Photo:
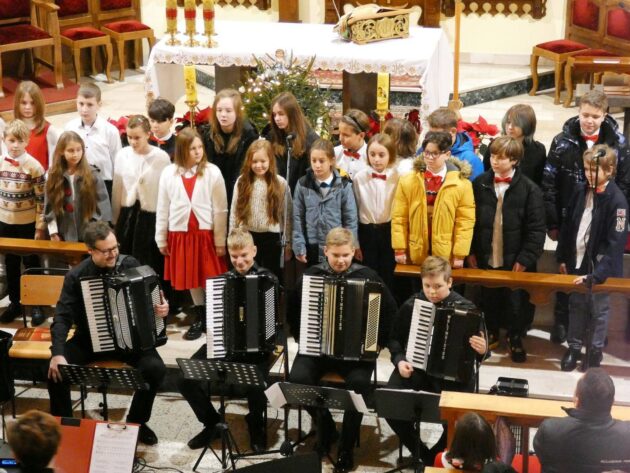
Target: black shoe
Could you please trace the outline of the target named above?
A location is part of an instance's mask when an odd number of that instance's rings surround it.
[[[255,415],[250,413],[245,416],[246,423],[247,422],[250,439],[250,444],[251,450],[255,453],[260,453],[265,451],[266,447],[264,425],[262,415]]]
[[[158,443],[158,438],[154,431],[150,428],[149,428],[147,424],[141,424],[139,430],[138,441],[146,445],[154,445]]]
[[[588,367],[591,368],[595,368],[600,367],[602,359],[603,359],[603,354],[601,350],[597,348],[591,348],[588,359]]]
[[[488,335],[488,351],[495,350],[499,345],[499,334],[497,333],[489,332]]]
[[[324,415],[321,424],[323,425],[316,425],[317,433],[317,441],[315,447],[315,449],[320,457],[323,458],[327,456],[332,445],[338,441],[339,434],[336,428],[336,425],[329,413],[328,415]]]
[[[46,321],[47,317],[39,306],[34,306],[31,311],[31,327],[35,327],[40,325]]]
[[[201,337],[205,330],[205,322],[202,318],[198,318],[190,327],[184,335],[185,340],[195,340]]]
[[[556,324],[552,327],[550,338],[551,342],[557,344],[561,344],[565,342],[567,338],[567,327],[561,324]]]
[[[522,363],[526,361],[527,355],[523,345],[521,337],[518,335],[508,336],[508,345],[510,352],[512,361],[516,363]]]
[[[17,304],[12,302],[3,313],[0,317],[0,323],[9,323],[13,322],[16,318],[21,317],[23,309],[21,304]]]
[[[349,450],[341,449],[338,454],[338,458],[335,467],[335,472],[342,473],[348,472],[354,470],[354,464],[353,451]]]
[[[581,350],[577,349],[569,348],[565,353],[561,361],[561,370],[569,372],[574,370],[576,367],[578,362],[581,358]]]
[[[220,432],[215,428],[215,424],[211,426],[205,426],[203,430],[193,437],[187,444],[190,449],[198,449],[203,448],[207,446],[215,439],[220,437]]]

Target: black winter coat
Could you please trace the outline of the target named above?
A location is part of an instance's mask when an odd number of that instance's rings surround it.
[[[545,146],[541,142],[532,140],[528,141],[523,140],[524,153],[523,157],[518,166],[522,173],[540,187],[542,182],[546,158],[546,151]],[[491,169],[490,160],[490,148],[488,147],[483,157],[484,170],[487,171]]]
[[[517,168],[512,181],[504,194],[503,207],[503,251],[504,267],[511,268],[516,261],[532,271],[535,267],[536,263],[543,251],[545,239],[545,215],[542,197],[540,190],[536,184],[527,177]],[[473,188],[476,207],[476,215],[475,226],[471,251],[476,257],[478,266],[484,269],[488,268],[488,260],[492,253],[492,242],[495,213],[498,201],[494,185],[494,172],[490,170],[477,177],[473,183]]]
[[[594,265],[593,277],[596,284],[603,283],[609,277],[623,277],[623,255],[627,237],[628,202],[614,182],[609,182],[604,191],[596,195],[589,239],[585,255],[579,268],[576,268],[576,241],[581,219],[584,212],[586,195],[588,187],[586,183],[581,183],[574,191],[569,208],[561,229],[556,254],[558,263],[565,263],[569,273],[583,275],[589,273],[588,258],[590,254]]]
[[[547,230],[559,229],[571,201],[571,197],[576,185],[586,181],[583,164],[583,154],[588,147],[581,136],[579,117],[573,117],[565,122],[562,132],[553,139],[544,169],[542,186],[545,204]],[[617,151],[617,170],[615,181],[629,202],[630,200],[630,149],[626,138],[619,130],[618,124],[611,116],[607,115],[602,123],[597,144],[606,144]]]

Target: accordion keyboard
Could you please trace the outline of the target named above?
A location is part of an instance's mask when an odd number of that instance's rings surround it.
[[[104,280],[99,278],[82,280],[81,283],[88,324],[90,331],[92,346],[95,353],[114,350],[115,347],[114,340],[109,334],[107,317],[107,310],[104,297],[105,289]]]
[[[432,303],[415,298],[412,315],[410,331],[406,355],[407,359],[413,366],[426,371],[428,362],[431,345],[431,338],[435,314],[435,307]]]
[[[207,333],[207,355],[208,359],[215,358],[221,358],[226,356],[226,351],[224,335],[224,301],[223,297],[226,278],[212,278],[207,281],[206,288],[207,317],[206,321]]]

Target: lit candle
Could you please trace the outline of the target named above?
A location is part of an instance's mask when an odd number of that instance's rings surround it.
[[[203,0],[203,9],[204,31],[207,36],[215,34],[214,27],[214,19],[215,13],[214,4],[215,4],[214,0]]]
[[[177,28],[177,0],[166,0],[166,16],[167,32],[174,34]]]
[[[376,102],[377,106],[377,111],[387,111],[389,108],[389,106],[390,77],[388,73],[378,73],[377,78],[377,98]]]
[[[194,34],[196,27],[195,23],[196,17],[196,0],[185,0],[184,5],[185,18],[186,28],[186,33],[190,35]]]
[[[185,65],[184,68],[185,92],[186,102],[197,102],[196,79],[196,70],[194,65]]]

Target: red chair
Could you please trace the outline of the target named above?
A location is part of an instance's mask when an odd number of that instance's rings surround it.
[[[604,45],[607,49],[616,53],[621,56],[628,56],[630,48],[630,4],[617,1],[609,1],[605,27]]]

